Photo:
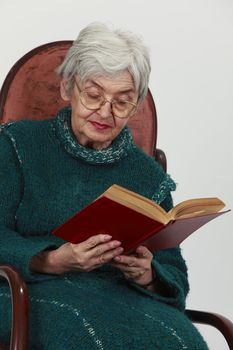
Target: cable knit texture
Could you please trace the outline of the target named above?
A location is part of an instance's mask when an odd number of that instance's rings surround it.
[[[23,121],[7,124],[0,128],[0,262],[16,265],[28,283],[30,299],[31,326],[30,331],[30,349],[50,350],[93,349],[126,349],[167,350],[184,349],[199,350],[207,348],[201,336],[184,314],[185,301],[188,291],[187,269],[179,248],[161,251],[154,254],[153,263],[157,278],[162,286],[161,293],[152,293],[134,283],[127,282],[120,271],[108,264],[89,273],[69,273],[62,276],[48,275],[31,272],[28,267],[32,256],[45,249],[54,249],[65,242],[51,234],[52,230],[96,198],[112,184],[118,184],[156,201],[168,211],[172,206],[171,191],[175,189],[175,183],[152,158],[148,156],[134,144],[129,130],[126,126],[108,149],[99,151],[83,147],[76,139],[71,129],[69,108],[62,109],[56,118],[45,121]],[[0,287],[0,339],[8,343],[10,335],[10,294],[7,285],[1,280]]]

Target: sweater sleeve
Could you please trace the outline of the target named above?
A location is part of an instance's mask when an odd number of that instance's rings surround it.
[[[20,204],[23,193],[24,187],[23,173],[22,175],[20,160],[17,154],[13,141],[7,135],[7,127],[0,127],[0,263],[14,265],[20,272],[26,281],[36,281],[55,278],[55,276],[30,272],[29,265],[31,258],[39,252],[46,249],[52,249],[60,245],[61,241],[52,235],[36,236],[25,237],[17,232],[17,217],[16,219],[17,210]]]
[[[132,283],[133,286],[141,292],[157,300],[165,303],[177,308],[182,311],[185,309],[185,300],[189,290],[189,285],[188,280],[187,269],[186,264],[181,254],[180,246],[175,248],[168,249],[155,252],[153,256],[152,264],[158,284],[158,292],[154,292],[147,290],[135,283]],[[165,199],[160,205],[167,211],[171,209],[173,205],[171,194],[169,193]]]

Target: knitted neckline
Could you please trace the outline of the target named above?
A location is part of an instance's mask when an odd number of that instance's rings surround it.
[[[73,157],[79,158],[88,163],[93,164],[97,164],[114,163],[127,156],[131,150],[135,147],[129,128],[126,126],[116,138],[108,148],[101,150],[97,150],[85,147],[79,144],[72,130],[71,125],[71,109],[66,107],[59,111],[57,116],[54,120],[54,124],[58,138],[61,143],[64,147],[68,153],[72,154]]]

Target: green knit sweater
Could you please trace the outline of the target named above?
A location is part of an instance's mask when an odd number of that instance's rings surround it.
[[[28,283],[31,299],[32,324],[31,333],[31,349],[37,348],[33,346],[35,340],[41,344],[40,349],[74,349],[76,343],[79,349],[116,349],[120,338],[121,349],[156,349],[155,344],[160,344],[161,349],[183,349],[187,343],[195,341],[198,346],[191,349],[205,349],[205,345],[196,330],[180,311],[184,310],[186,296],[188,292],[187,269],[178,247],[154,253],[153,264],[157,276],[164,288],[161,294],[150,292],[136,284],[127,282],[120,271],[108,265],[88,273],[70,273],[63,276],[48,275],[31,272],[28,267],[32,256],[45,249],[54,249],[65,242],[51,234],[52,230],[96,198],[111,185],[116,183],[156,201],[167,210],[171,209],[172,203],[170,191],[175,189],[175,183],[152,158],[148,156],[134,144],[129,130],[126,126],[108,149],[99,151],[81,146],[72,132],[70,122],[70,108],[62,109],[56,118],[45,121],[22,121],[2,126],[0,130],[0,262],[16,265]],[[73,323],[77,300],[82,312],[93,318],[92,313],[102,300],[102,312],[95,314],[93,322],[102,340],[98,342],[95,337],[87,334],[88,326],[76,324],[77,329],[64,331],[64,323],[57,320],[63,315],[59,309],[55,315],[56,322],[49,333],[44,324],[51,321],[51,305],[65,305],[70,314],[66,319],[69,325]],[[130,330],[117,328],[121,338],[108,337],[103,328],[110,324],[114,333],[120,320],[120,306],[116,309],[112,308],[111,298],[116,301],[122,299],[123,295],[131,304],[124,312],[127,322],[135,322],[127,326]],[[144,316],[148,313],[148,318],[163,314],[162,318],[171,322],[172,326],[157,326],[147,319],[147,328],[143,330],[143,323],[136,319],[136,306],[140,308]],[[3,281],[0,285],[0,297],[3,301],[1,311],[9,320],[9,293]],[[154,343],[151,339],[149,348],[148,339],[141,342],[138,337],[133,336],[131,327],[141,333],[154,334],[157,339]],[[174,319],[176,327],[180,328],[179,322],[187,333],[178,337],[170,335],[170,339],[166,340],[168,329],[174,333]],[[9,328],[0,324],[0,338],[9,336]],[[36,332],[38,321],[42,330]],[[67,305],[67,296],[71,304]],[[166,332],[161,334],[161,327]],[[54,344],[54,337],[58,340]],[[46,313],[46,321],[43,318]]]

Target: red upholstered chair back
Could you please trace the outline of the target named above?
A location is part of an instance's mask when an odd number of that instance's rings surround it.
[[[39,120],[48,118],[57,114],[58,110],[67,104],[60,98],[59,82],[59,78],[55,72],[56,68],[60,65],[67,51],[72,44],[72,41],[56,41],[40,46],[27,53],[14,65],[8,74],[3,84],[0,95],[0,123],[4,123],[24,119],[35,119]],[[156,111],[152,96],[149,90],[146,98],[140,107],[136,115],[130,120],[129,125],[135,142],[139,146],[149,155],[154,156],[155,152],[157,132],[157,124]]]

